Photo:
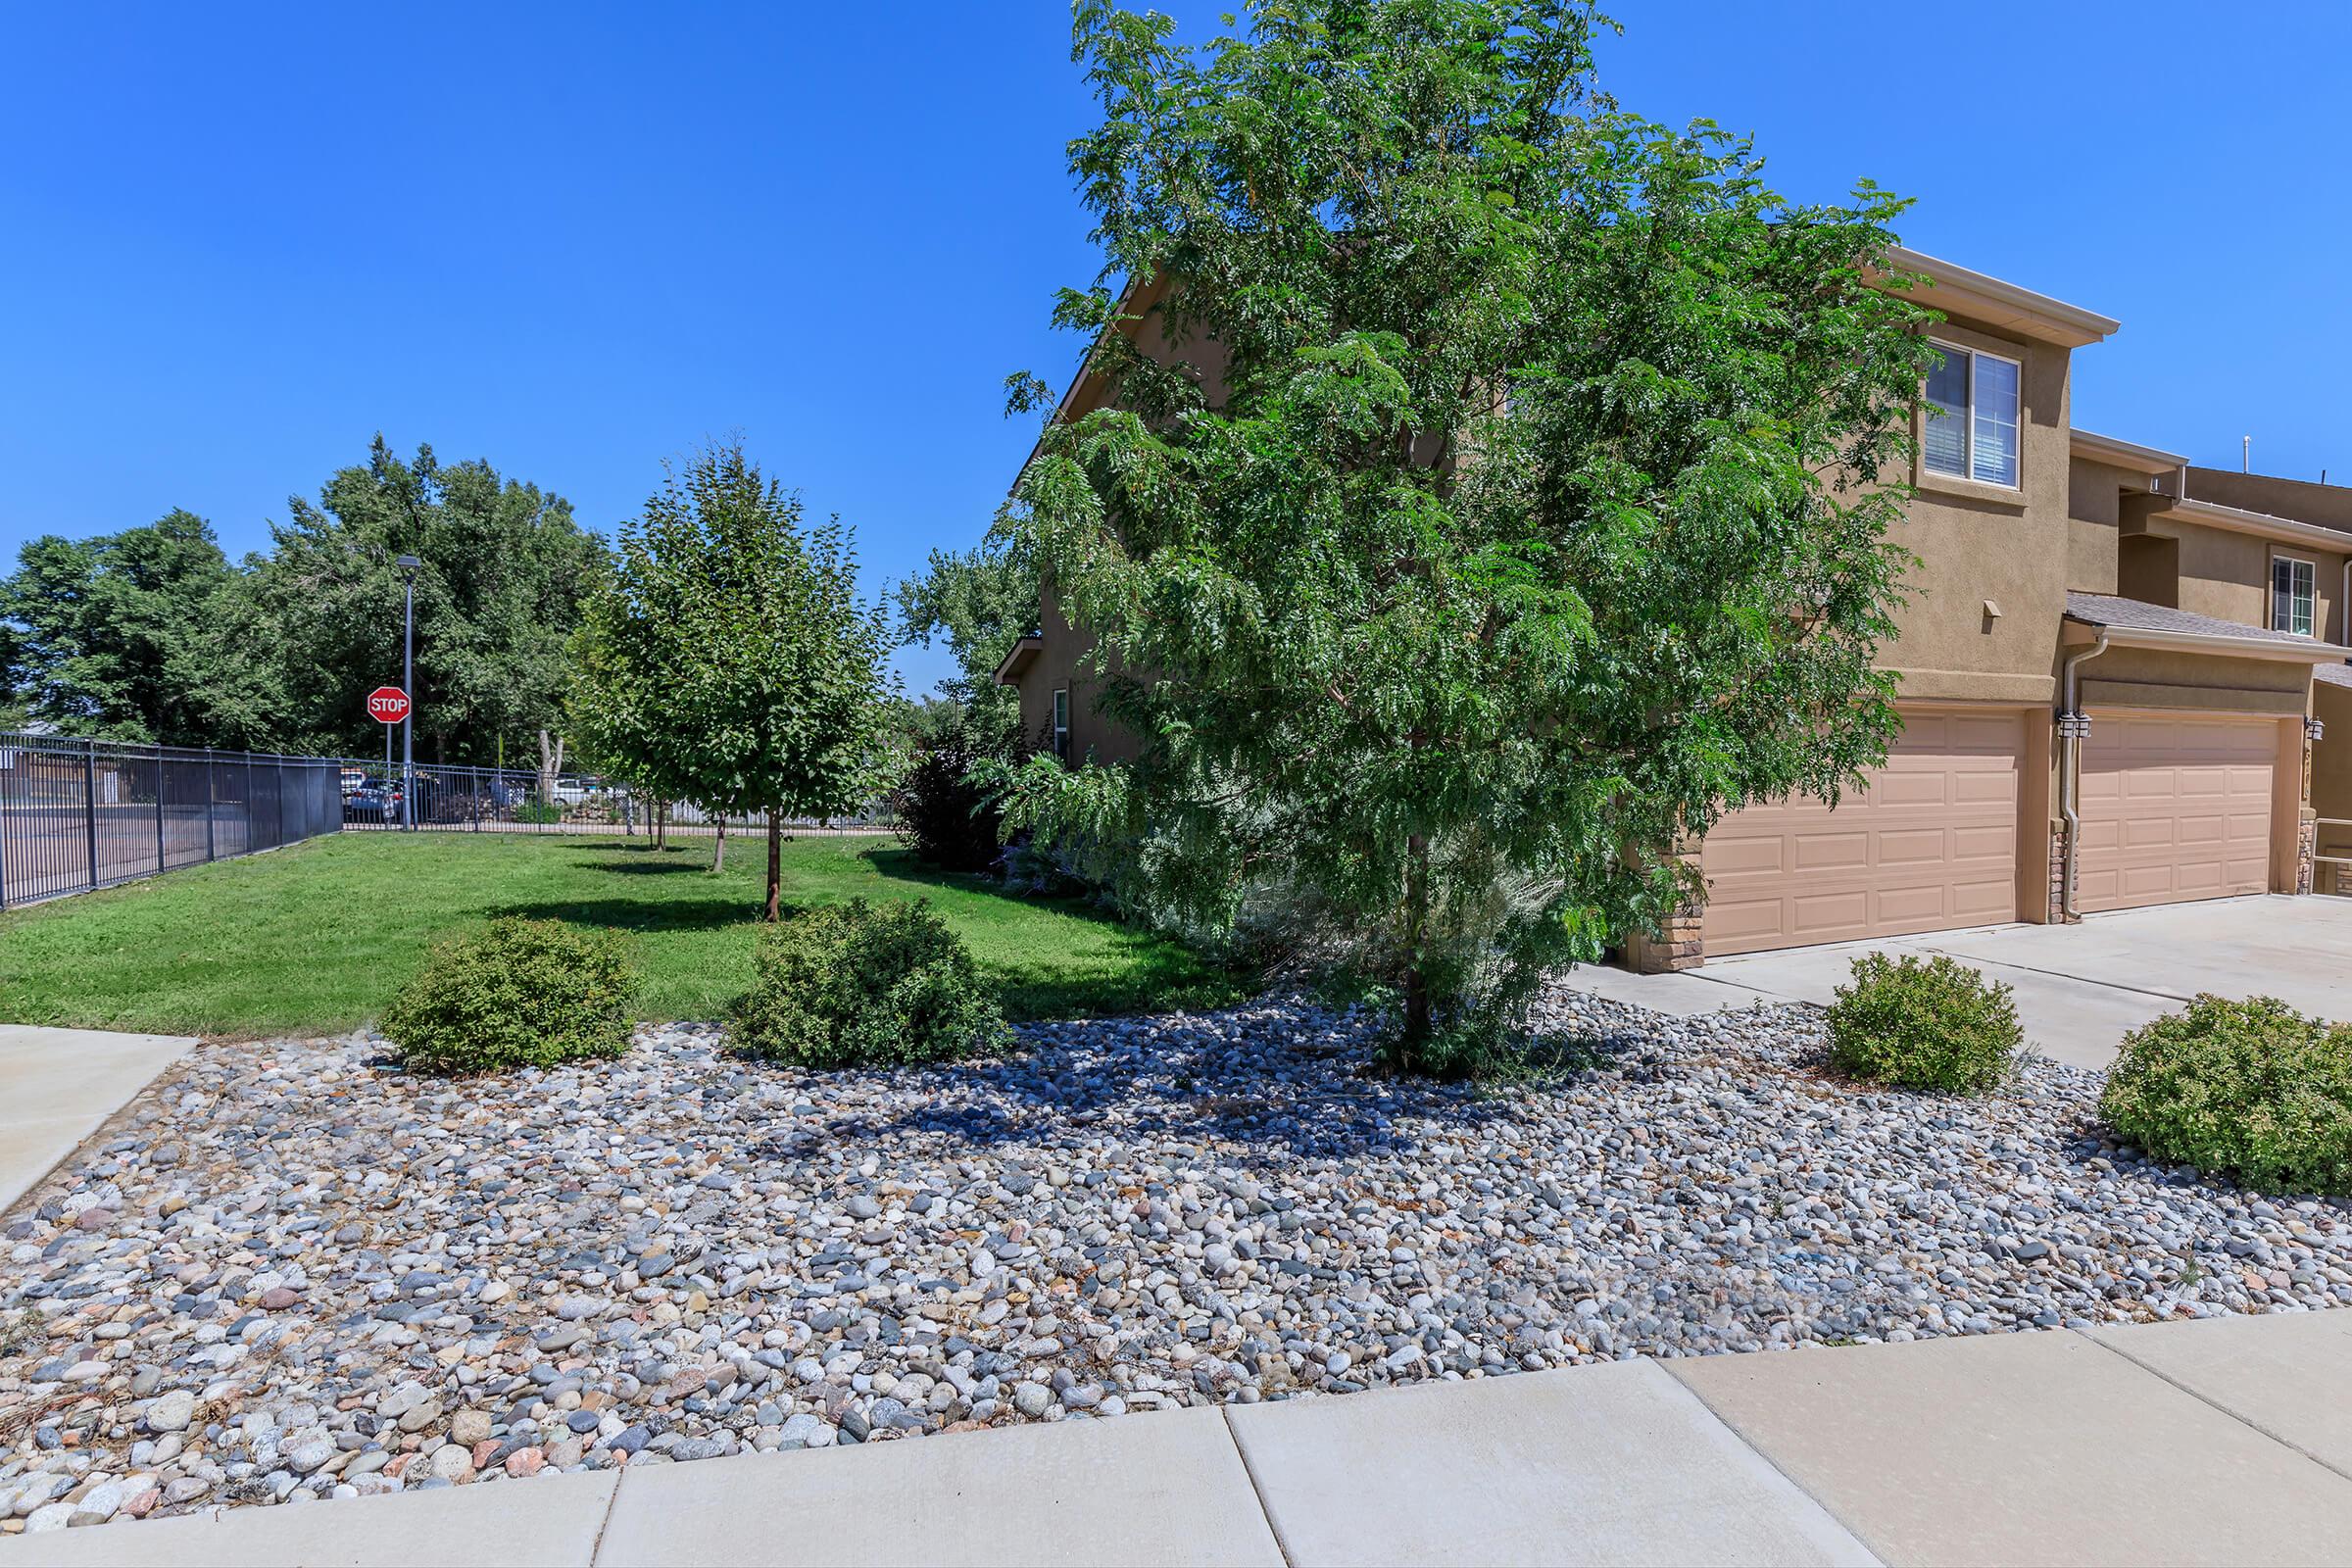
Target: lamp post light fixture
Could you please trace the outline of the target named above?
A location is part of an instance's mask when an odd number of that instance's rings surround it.
[[[413,629],[414,586],[416,574],[422,563],[415,555],[402,555],[395,563],[404,572],[403,690],[410,696],[410,708],[402,720],[402,810],[404,830],[414,831],[416,827],[413,754],[413,729],[416,705],[416,693],[413,678]]]

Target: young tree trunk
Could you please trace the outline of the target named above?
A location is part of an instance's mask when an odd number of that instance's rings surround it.
[[[780,918],[781,850],[782,828],[780,814],[771,809],[767,818],[767,854],[765,899],[763,920],[772,923]]]
[[[654,848],[658,851],[666,850],[666,831],[668,823],[667,801],[657,801],[653,807],[653,815],[655,839]]]
[[[1418,1070],[1420,1054],[1433,1034],[1433,1008],[1425,963],[1425,949],[1428,890],[1428,845],[1423,835],[1409,837],[1405,886],[1406,917],[1403,1013],[1396,1066],[1404,1073]]]
[[[716,833],[710,873],[714,875],[722,871],[726,824],[726,814],[722,811],[716,818]]]

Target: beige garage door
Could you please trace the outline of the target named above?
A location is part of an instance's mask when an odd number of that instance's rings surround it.
[[[1925,710],[1907,713],[1905,732],[1863,795],[1847,797],[1835,810],[1811,798],[1748,808],[1723,820],[1705,841],[1700,861],[1710,887],[1703,921],[1705,952],[1711,956],[2007,921],[2016,918],[2016,846],[2023,714]]]
[[[2276,722],[2194,717],[2094,714],[2081,768],[2082,845],[2078,873],[2078,906],[2089,911],[2263,892],[2269,887],[2270,817],[2278,732]]]

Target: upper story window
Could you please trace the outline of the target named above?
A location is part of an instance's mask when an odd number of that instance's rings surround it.
[[[2021,362],[1938,341],[1933,345],[1940,357],[1927,377],[1926,395],[1932,411],[1926,420],[1923,460],[1929,471],[2013,488],[2020,485]]]
[[[1054,690],[1053,695],[1052,739],[1054,754],[1063,760],[1068,760],[1070,736],[1069,719],[1069,691],[1064,688]]]
[[[2313,562],[2276,556],[2273,560],[2273,596],[2272,630],[2300,635],[2316,635],[2316,567]]]

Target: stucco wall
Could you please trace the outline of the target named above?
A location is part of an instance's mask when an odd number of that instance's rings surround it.
[[[2352,531],[2352,488],[2340,483],[2329,484],[2192,466],[2187,474],[2187,494],[2194,499],[2211,501],[2245,510]]]
[[[2273,559],[2280,555],[2314,563],[2316,595],[2315,629],[2323,637],[2340,641],[2344,630],[2341,600],[2346,552],[2287,544],[2165,517],[2150,523],[2150,533],[2179,540],[2179,609],[2249,625],[2268,627],[2271,621],[2271,578]]]
[[[1892,537],[1919,558],[1905,580],[1912,601],[1897,617],[1899,640],[1882,657],[1903,675],[1902,693],[1917,698],[2033,702],[2050,697],[2073,547],[2070,532],[2069,352],[2062,347],[2006,337],[1957,318],[1933,329],[1937,339],[2013,358],[2022,362],[2021,484],[2014,491],[1930,473],[1915,461],[1912,479],[1918,493]]]
[[[2326,725],[2322,740],[2313,748],[2311,804],[2322,824],[2318,830],[2318,853],[2323,856],[2352,857],[2352,827],[2342,824],[2352,820],[2352,689],[2320,681],[2314,685],[2313,713]],[[2320,891],[2339,891],[2335,879],[2340,879],[2340,891],[2352,892],[2352,867],[2320,868],[2317,877]]]
[[[1085,760],[1091,753],[1097,761],[1111,762],[1132,760],[1139,748],[1132,733],[1102,717],[1096,710],[1103,679],[1086,664],[1095,640],[1077,633],[1061,615],[1049,584],[1041,593],[1041,626],[1044,644],[1035,660],[1017,682],[1023,739],[1041,750],[1051,748],[1053,696],[1056,688],[1070,691],[1070,758],[1073,762]]]
[[[2308,663],[2170,650],[2114,647],[2079,667],[2084,707],[2149,707],[2278,714],[2303,712],[2311,683]]]

